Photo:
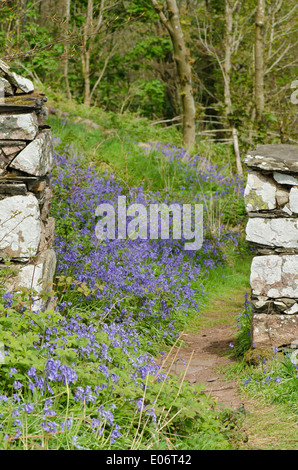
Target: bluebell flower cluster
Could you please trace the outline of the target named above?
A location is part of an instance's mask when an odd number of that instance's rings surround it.
[[[75,279],[95,291],[96,299],[104,299],[106,313],[116,301],[133,296],[139,299],[138,317],[153,315],[158,310],[158,318],[170,319],[172,312],[177,308],[186,310],[195,305],[192,283],[198,275],[215,268],[218,264],[223,262],[222,246],[228,239],[232,239],[237,243],[237,235],[230,232],[223,233],[220,239],[205,239],[202,249],[198,252],[185,252],[183,248],[184,240],[122,240],[114,239],[100,244],[95,235],[95,227],[96,223],[95,210],[100,203],[109,202],[117,208],[117,197],[126,193],[129,202],[147,204],[160,201],[161,196],[149,192],[145,193],[142,188],[130,188],[129,192],[117,181],[115,176],[109,175],[99,177],[95,167],[88,165],[78,157],[69,160],[66,155],[57,155],[57,170],[53,177],[54,186],[57,190],[57,202],[54,214],[58,227],[55,243],[59,261],[58,268],[59,273],[73,275]],[[221,183],[218,198],[228,191],[237,192],[241,186],[241,179],[228,177],[216,167],[208,163],[204,171],[196,172],[196,177],[200,176],[202,183],[207,179]],[[181,164],[182,150],[165,148],[163,151],[167,159],[171,151],[171,158]],[[194,202],[202,202],[207,196],[203,191],[194,195]],[[190,162],[190,168],[195,165],[196,159]],[[59,308],[65,308],[64,302]],[[179,203],[183,201],[170,201]]]
[[[126,194],[129,203],[138,202],[145,204],[163,202],[161,194],[143,191],[143,187],[127,189],[114,175],[107,174],[100,176],[93,165],[88,165],[83,157],[69,157],[66,153],[62,155],[55,154],[55,169],[52,176],[55,198],[52,214],[56,220],[55,248],[58,258],[58,278],[66,280],[63,289],[59,292],[51,326],[42,331],[36,327],[39,339],[33,346],[38,349],[43,360],[43,368],[34,364],[29,365],[23,373],[22,381],[17,379],[18,366],[10,368],[9,374],[13,391],[13,399],[22,413],[31,414],[37,406],[33,399],[37,391],[44,399],[40,429],[46,433],[66,432],[72,429],[72,418],[58,419],[56,411],[52,408],[53,398],[66,386],[72,403],[85,408],[95,406],[98,414],[90,419],[90,426],[100,437],[108,427],[111,445],[121,436],[121,428],[115,418],[116,405],[111,402],[114,392],[121,394],[122,387],[131,386],[141,394],[145,387],[145,380],[148,375],[158,376],[161,381],[166,377],[159,373],[159,367],[144,347],[144,340],[139,326],[141,320],[145,332],[148,325],[154,325],[161,336],[173,338],[179,334],[175,327],[175,317],[178,311],[186,314],[189,308],[198,308],[196,297],[203,287],[197,283],[198,276],[207,276],[209,271],[224,263],[223,246],[230,240],[237,242],[237,234],[223,231],[220,237],[205,238],[202,248],[197,252],[186,252],[183,247],[185,240],[110,240],[100,243],[95,234],[96,217],[95,208],[103,202],[111,202],[116,208],[118,196]],[[186,175],[185,185],[209,182],[220,187],[215,197],[221,197],[227,192],[239,193],[242,189],[242,181],[238,178],[229,178],[217,167],[197,156],[185,167],[183,150],[163,145],[160,150],[165,159],[176,164]],[[143,409],[147,417],[157,420],[153,404]],[[21,435],[21,418],[16,418],[14,440]],[[6,308],[13,305],[12,294],[4,294],[3,301]],[[207,195],[195,193],[194,202],[202,202]],[[78,436],[72,436],[73,446],[79,449]],[[8,396],[3,393],[0,397],[0,405],[6,403]],[[28,400],[24,403],[21,398],[24,390],[28,392]],[[33,329],[37,324],[32,320],[29,327]],[[104,405],[108,395],[110,402],[109,406]]]

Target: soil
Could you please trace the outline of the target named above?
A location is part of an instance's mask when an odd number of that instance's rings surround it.
[[[185,378],[186,381],[195,384],[201,383],[205,386],[204,393],[209,394],[217,401],[218,405],[225,405],[233,409],[237,409],[242,405],[243,400],[239,395],[237,391],[237,384],[233,381],[228,381],[224,378],[224,374],[220,370],[234,361],[226,355],[229,350],[229,345],[233,340],[231,329],[227,327],[218,326],[202,330],[199,334],[193,335],[188,334],[182,335],[185,341],[185,345],[180,351],[180,356],[185,360],[185,365],[181,360],[174,365],[175,371],[184,373],[187,366],[188,366]]]
[[[195,332],[188,331],[182,334],[183,343],[180,349],[173,348],[164,366],[164,370],[179,374],[185,375],[184,380],[194,384],[202,384],[205,388],[202,392],[211,396],[215,400],[217,408],[241,411],[246,418],[242,425],[243,441],[240,449],[245,450],[275,449],[279,450],[290,449],[297,449],[297,440],[293,439],[297,432],[297,416],[281,416],[278,408],[264,404],[259,400],[250,398],[239,392],[237,380],[226,380],[225,372],[229,366],[236,362],[231,353],[231,347],[235,342],[238,315],[244,308],[244,292],[232,293],[233,298],[219,296],[211,301],[209,307],[204,311]]]
[[[175,373],[179,374],[185,374],[185,381],[194,384],[203,384],[205,388],[204,393],[210,394],[212,398],[216,399],[218,406],[225,407],[232,409],[239,409],[243,404],[243,399],[238,392],[237,381],[227,381],[224,376],[224,369],[235,361],[231,354],[231,347],[235,340],[237,324],[237,317],[244,305],[244,293],[238,293],[234,298],[229,298],[228,301],[219,299],[212,301],[212,306],[203,315],[206,320],[196,333],[187,332],[182,335],[183,343],[170,370]],[[170,365],[172,363],[174,352],[173,351],[166,363]]]

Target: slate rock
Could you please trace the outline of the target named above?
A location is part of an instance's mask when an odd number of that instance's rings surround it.
[[[21,183],[13,184],[3,183],[5,184],[3,184],[0,179],[0,198],[3,199],[4,197],[17,195],[26,195],[27,193],[27,189],[26,185]]]
[[[53,149],[52,138],[50,130],[46,129],[39,133],[36,138],[27,145],[16,157],[10,164],[10,168],[16,169],[31,175],[38,176],[44,176],[52,170],[53,164]]]
[[[251,266],[250,284],[252,289],[252,294],[258,296],[264,296],[275,299],[284,297],[298,299],[298,255],[268,255],[266,256],[258,256],[253,258]]]
[[[254,151],[250,151],[246,156],[243,161],[249,168],[269,171],[273,171],[290,174],[288,173],[298,174],[298,145],[280,144],[274,144],[270,145],[258,145]]]
[[[291,175],[278,172],[274,172],[273,175],[273,177],[279,184],[284,185],[298,185],[298,178]]]
[[[0,100],[4,98],[6,96],[13,96],[14,92],[14,90],[12,86],[9,82],[9,81],[2,77],[0,77]]]
[[[251,211],[270,210],[276,208],[276,193],[277,189],[275,185],[273,179],[272,181],[268,178],[264,177],[260,172],[253,171],[248,174],[246,187],[244,193],[245,205],[247,213]]]
[[[289,194],[289,208],[293,213],[298,214],[298,187],[292,187]]]
[[[38,130],[38,125],[37,118],[35,113],[29,113],[25,114],[0,114],[0,139],[15,140],[21,140],[30,141],[34,139],[37,134]]]
[[[252,318],[252,342],[255,347],[264,347],[269,346],[278,348],[285,345],[290,344],[297,340],[298,336],[298,315],[276,315],[258,314],[254,314]]]
[[[9,81],[9,83],[19,89],[25,93],[30,93],[34,91],[34,86],[32,82],[32,81],[19,75],[14,72],[11,71],[9,66],[1,60],[0,61],[0,69],[1,75]]]
[[[250,217],[246,227],[246,237],[247,241],[258,244],[267,246],[288,248],[298,248],[298,219],[292,218],[279,218],[273,219],[258,217]]]
[[[33,310],[36,311],[40,309],[46,310],[51,301],[50,297],[45,300],[41,298],[41,293],[44,292],[51,293],[56,269],[57,258],[54,250],[52,248],[41,253],[36,260],[32,263],[24,265],[13,265],[13,269],[18,272],[15,276],[11,278],[7,286],[10,291],[16,291],[21,287],[34,290],[33,297],[34,301],[33,306]]]
[[[20,90],[25,93],[30,93],[34,91],[34,86],[32,81],[19,75],[14,72],[10,72],[9,76],[8,74],[8,79],[10,83]]]
[[[4,140],[0,140],[0,175],[5,173],[5,169],[7,168],[9,164],[21,150],[25,148],[26,144],[26,142],[22,141]]]

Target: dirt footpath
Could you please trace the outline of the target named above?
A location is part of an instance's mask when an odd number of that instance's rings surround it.
[[[200,383],[204,384],[205,388],[204,392],[216,399],[219,405],[222,404],[234,409],[238,409],[242,403],[242,401],[237,392],[237,384],[232,381],[227,381],[223,378],[223,374],[219,370],[221,366],[229,365],[233,361],[225,355],[229,349],[229,344],[234,340],[227,327],[216,327],[203,330],[201,334],[194,335],[186,334],[183,337],[186,344],[180,351],[181,356],[185,360],[186,366],[180,361],[175,364],[172,370],[183,373],[185,372],[185,368],[189,362],[185,380],[191,383]]]

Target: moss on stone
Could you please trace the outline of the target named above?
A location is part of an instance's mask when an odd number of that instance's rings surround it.
[[[245,202],[246,206],[251,206],[252,210],[256,211],[257,210],[264,210],[269,209],[268,203],[264,202],[264,201],[261,196],[256,193],[256,191],[251,190],[248,196],[245,196]]]
[[[6,104],[23,105],[30,106],[34,106],[34,100],[26,98],[25,98],[22,96],[15,96],[11,97],[7,97],[5,98],[5,102]]]
[[[255,348],[251,348],[245,352],[244,359],[245,363],[249,364],[250,365],[256,365],[261,364],[264,358],[267,361],[272,358],[274,353],[273,354],[272,348],[261,347],[257,347]]]

